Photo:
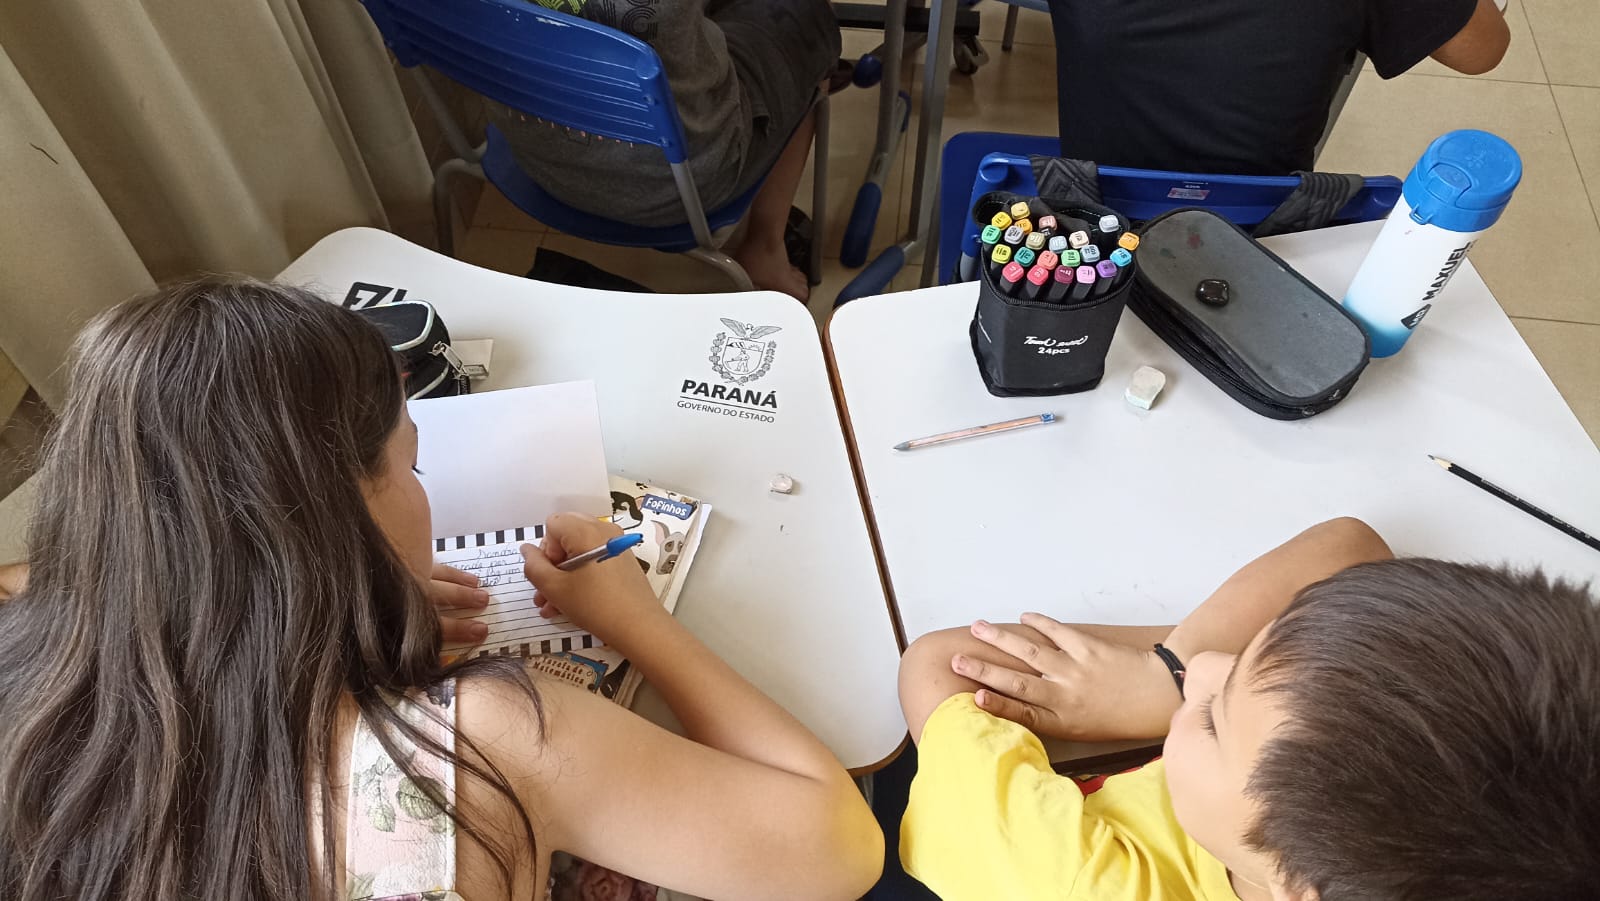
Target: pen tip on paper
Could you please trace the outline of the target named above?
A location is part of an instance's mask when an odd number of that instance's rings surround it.
[[[1050,423],[1056,421],[1056,416],[1052,413],[1043,413],[1041,416],[1041,422],[1046,423]]]
[[[902,442],[893,446],[893,450],[898,451],[904,451],[909,449],[909,442]]]
[[[1430,454],[1427,455],[1432,462],[1444,469],[1449,470],[1453,464],[1449,461],[1443,459]]]

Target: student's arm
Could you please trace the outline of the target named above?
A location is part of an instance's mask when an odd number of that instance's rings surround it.
[[[952,694],[973,690],[982,709],[1018,722],[1043,735],[1087,741],[1161,737],[1180,700],[1171,675],[1150,647],[1159,640],[1185,662],[1203,650],[1237,653],[1305,587],[1355,564],[1392,556],[1382,539],[1359,520],[1342,518],[1312,527],[1234,574],[1177,627],[1068,626],[1037,614],[1025,614],[1021,625],[996,626],[987,623],[925,635],[908,649],[901,664],[900,687],[902,707],[914,740],[931,711]]]
[[[20,593],[26,585],[29,568],[25,562],[5,565],[0,565],[0,602],[3,602]]]
[[[544,689],[549,719],[546,742],[495,742],[496,754],[516,753],[522,758],[502,765],[518,784],[527,806],[546,822],[549,845],[651,882],[703,897],[765,898],[769,897],[858,898],[877,879],[883,858],[883,836],[857,788],[831,752],[802,725],[710,651],[663,609],[630,555],[565,574],[553,563],[621,533],[613,526],[565,514],[548,522],[545,549],[525,549],[528,576],[545,598],[629,658],[662,695],[684,727],[685,737],[672,734],[599,697],[559,685]]]
[[[1509,45],[1509,29],[1502,13],[1493,0],[1478,0],[1476,8],[1466,25],[1452,38],[1431,54],[1433,59],[1454,70],[1473,75],[1487,73],[1500,63]]]

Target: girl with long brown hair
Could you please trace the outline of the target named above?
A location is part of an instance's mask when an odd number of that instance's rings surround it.
[[[427,594],[433,567],[427,497],[412,470],[419,437],[405,410],[401,378],[381,335],[358,316],[296,289],[239,279],[209,279],[159,291],[106,312],[78,340],[70,393],[45,452],[26,566],[0,569],[0,716],[0,894],[10,901],[131,898],[365,898],[427,893],[470,900],[543,897],[555,849],[665,886],[708,897],[858,897],[877,875],[883,838],[847,774],[811,733],[707,650],[661,609],[631,558],[560,572],[554,564],[609,537],[615,528],[568,513],[551,518],[543,548],[525,551],[528,574],[544,598],[630,657],[667,700],[684,728],[681,738],[586,692],[533,677],[515,660],[485,658],[442,667],[439,620]]]

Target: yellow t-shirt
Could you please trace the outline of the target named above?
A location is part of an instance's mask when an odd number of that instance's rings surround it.
[[[1054,773],[1040,740],[1025,728],[980,710],[969,692],[943,701],[927,721],[918,750],[919,763],[901,828],[900,855],[905,869],[946,901],[1057,899],[1069,901],[1237,901],[1222,863],[1194,843],[1178,824],[1170,804],[1162,761],[1107,779],[1099,790],[1086,797],[1074,780]]]

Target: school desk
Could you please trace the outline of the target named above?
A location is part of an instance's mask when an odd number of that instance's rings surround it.
[[[1177,623],[1233,571],[1313,522],[1348,514],[1370,522],[1400,554],[1544,566],[1549,572],[1586,580],[1600,573],[1600,553],[1431,464],[1428,453],[1447,458],[1591,533],[1600,532],[1600,454],[1470,263],[1458,272],[1407,346],[1397,356],[1372,361],[1347,398],[1325,413],[1294,423],[1262,418],[1227,397],[1125,310],[1097,389],[1070,396],[1001,399],[985,392],[967,338],[977,285],[953,285],[858,300],[836,311],[827,338],[895,608],[907,639],[982,618],[1013,622],[1022,611],[1039,611],[1065,621],[1150,625]],[[1265,243],[1333,297],[1340,298],[1382,223],[1367,223],[1269,239]],[[891,450],[907,439],[1044,412],[1056,413],[1056,424],[907,452]],[[1137,411],[1122,399],[1132,373],[1142,363],[1164,370],[1169,380],[1152,410]]]
[[[286,269],[280,279],[309,287],[333,301],[355,304],[421,298],[434,303],[454,340],[494,338],[490,379],[477,390],[586,379],[596,384],[608,469],[703,499],[714,509],[676,611],[677,618],[710,647],[818,734],[848,768],[869,770],[895,753],[905,734],[894,690],[898,650],[814,322],[805,307],[780,294],[634,295],[547,284],[476,268],[373,229],[352,228],[329,235]],[[642,690],[634,709],[663,723],[671,720],[660,696]],[[779,472],[795,480],[791,495],[772,493],[768,486]],[[471,441],[471,435],[421,435],[421,441]]]

